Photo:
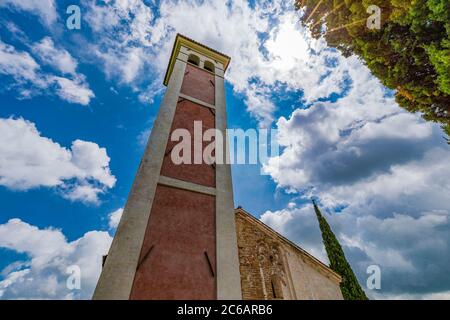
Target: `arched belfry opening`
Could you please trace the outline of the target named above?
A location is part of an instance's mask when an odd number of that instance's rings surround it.
[[[200,59],[197,55],[193,54],[190,54],[188,57],[188,62],[194,65],[199,66],[200,64]]]
[[[215,67],[213,63],[209,61],[205,61],[204,64],[204,69],[213,73],[215,72]]]

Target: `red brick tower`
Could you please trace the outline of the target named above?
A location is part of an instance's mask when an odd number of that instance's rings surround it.
[[[119,225],[94,294],[94,299],[241,299],[240,279],[232,193],[231,171],[229,164],[207,164],[194,151],[197,144],[205,146],[211,142],[201,142],[194,133],[201,120],[202,132],[214,128],[221,131],[225,138],[226,122],[226,111],[224,87],[224,74],[231,58],[183,36],[177,35],[164,82],[167,89]],[[172,150],[179,141],[170,141],[175,129],[186,129],[192,136],[192,164],[175,164],[172,159]]]

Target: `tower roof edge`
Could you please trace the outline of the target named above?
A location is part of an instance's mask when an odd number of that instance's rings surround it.
[[[165,75],[163,85],[167,86],[172,73],[175,62],[181,47],[183,45],[194,51],[196,51],[207,56],[216,61],[222,63],[225,73],[228,67],[229,63],[231,59],[229,56],[198,42],[179,33],[178,33],[175,39],[171,54],[168,65]]]

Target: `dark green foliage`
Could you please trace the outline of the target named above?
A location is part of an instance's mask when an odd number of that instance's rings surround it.
[[[345,56],[355,54],[361,57],[372,72],[386,87],[396,90],[396,99],[400,106],[411,112],[421,112],[425,120],[441,123],[446,134],[450,133],[450,0],[298,0],[296,6],[305,10],[303,21],[311,30],[314,37],[324,36],[328,44],[342,51]],[[367,12],[368,5],[378,5],[381,10],[381,29],[369,29],[366,25],[367,18],[371,15]],[[327,31],[323,32],[325,26]]]
[[[368,300],[368,299],[364,291],[359,284],[354,273],[346,259],[342,248],[326,220],[322,215],[317,205],[313,200],[314,207],[319,223],[322,234],[323,241],[330,263],[330,268],[342,277],[342,281],[340,287],[345,300]]]

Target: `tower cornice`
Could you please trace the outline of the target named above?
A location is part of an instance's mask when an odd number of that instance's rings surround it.
[[[223,68],[223,72],[225,73],[228,67],[229,63],[231,59],[230,57],[220,52],[200,43],[181,34],[177,34],[173,47],[172,51],[166,72],[163,84],[167,86],[170,78],[177,58],[181,48],[183,46],[193,51],[208,57],[217,62],[222,64]]]

